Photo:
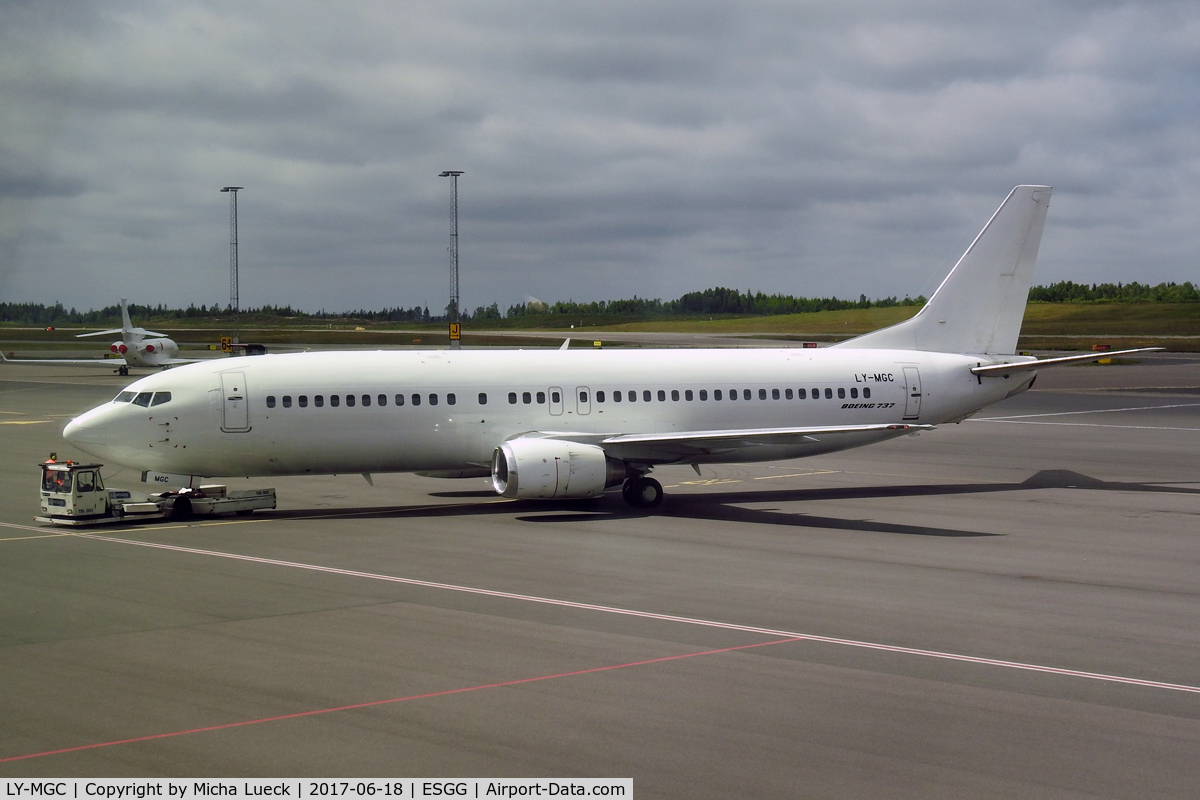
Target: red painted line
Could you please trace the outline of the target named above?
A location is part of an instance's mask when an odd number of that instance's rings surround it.
[[[481,690],[515,686],[523,684],[661,663],[684,659],[725,653],[797,641],[794,637],[769,641],[606,666],[441,691],[306,711],[185,730],[176,731],[90,744],[29,754],[0,758],[0,764],[80,751],[221,730],[311,716],[451,695]]]

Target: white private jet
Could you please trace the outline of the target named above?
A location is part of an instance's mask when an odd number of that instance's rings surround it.
[[[1111,357],[1116,352],[1040,360],[1014,354],[1049,201],[1049,186],[1016,186],[923,309],[908,321],[823,349],[611,350],[470,350],[302,353],[236,358],[186,366],[135,381],[111,401],[72,420],[63,431],[68,442],[96,457],[186,485],[192,477],[295,475],[411,471],[439,477],[491,476],[495,492],[511,498],[590,498],[620,484],[630,505],[653,508],[662,500],[662,486],[647,474],[657,465],[744,462],[791,459],[866,445],[965,419],[984,407],[1029,388],[1041,368]]]
[[[92,366],[113,367],[120,375],[129,375],[129,367],[156,368],[194,362],[201,359],[178,359],[178,345],[166,335],[133,326],[127,307],[127,298],[120,298],[122,328],[79,334],[75,338],[120,334],[122,338],[112,343],[109,348],[112,355],[104,358],[80,359],[7,359],[0,353],[0,360],[16,364],[80,364]]]

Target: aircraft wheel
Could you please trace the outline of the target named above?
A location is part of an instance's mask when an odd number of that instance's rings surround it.
[[[656,479],[646,477],[628,479],[623,486],[622,490],[625,501],[632,506],[640,508],[654,508],[661,503],[663,496],[663,490],[661,485]]]
[[[118,369],[118,374],[121,376],[129,376],[129,371],[127,366],[123,366]]]

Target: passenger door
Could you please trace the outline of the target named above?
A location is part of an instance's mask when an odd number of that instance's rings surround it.
[[[917,419],[920,414],[922,393],[920,375],[917,367],[904,367],[906,400],[905,405],[904,419]]]
[[[221,374],[223,406],[223,417],[222,432],[245,432],[250,430],[248,407],[248,394],[245,387],[245,377],[243,372],[226,372]]]

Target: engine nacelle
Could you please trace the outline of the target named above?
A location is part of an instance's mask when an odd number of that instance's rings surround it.
[[[491,471],[493,486],[497,493],[506,497],[523,499],[584,498],[598,496],[607,487],[621,484],[627,475],[624,462],[607,457],[602,447],[555,439],[521,438],[502,443],[494,452]]]

